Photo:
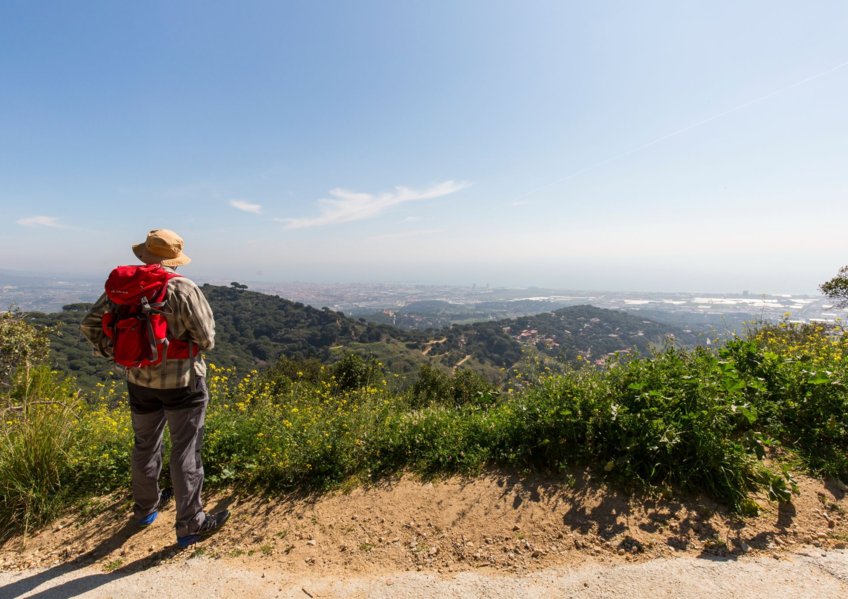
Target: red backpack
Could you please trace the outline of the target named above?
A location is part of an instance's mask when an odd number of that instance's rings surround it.
[[[114,305],[113,310],[103,315],[102,324],[105,334],[113,340],[113,358],[116,363],[127,368],[136,368],[161,363],[163,359],[191,359],[191,342],[170,338],[165,317],[167,307],[166,300],[168,280],[181,276],[167,271],[157,264],[138,266],[121,266],[113,270],[106,282],[105,292]]]

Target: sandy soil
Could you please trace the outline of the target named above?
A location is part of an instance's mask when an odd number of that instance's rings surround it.
[[[19,571],[25,571],[24,578],[54,577],[38,571],[45,566],[63,581],[79,576],[110,580],[146,580],[148,571],[171,572],[194,571],[227,572],[227,578],[253,580],[261,574],[278,581],[307,580],[339,596],[372,596],[372,581],[394,579],[413,596],[421,580],[437,589],[480,585],[480,596],[533,596],[548,584],[561,589],[597,570],[604,581],[631,572],[665,581],[663,572],[693,572],[715,585],[710,568],[774,582],[797,567],[783,564],[803,564],[796,580],[813,581],[817,575],[829,584],[845,585],[844,575],[824,575],[817,561],[831,559],[844,568],[848,525],[848,498],[832,484],[801,477],[801,493],[787,506],[760,500],[760,517],[736,519],[704,497],[681,501],[655,501],[615,494],[579,472],[571,484],[552,478],[490,473],[473,479],[453,478],[429,482],[407,477],[326,495],[289,495],[270,499],[224,494],[208,498],[211,511],[227,506],[233,510],[233,519],[220,534],[190,550],[179,550],[174,544],[172,504],[149,529],[139,530],[129,518],[130,502],[126,495],[104,497],[27,539],[11,539],[0,547],[0,580],[21,582]],[[497,594],[506,579],[516,584],[515,595]],[[669,590],[686,579],[669,574]],[[135,596],[128,587],[115,596]]]

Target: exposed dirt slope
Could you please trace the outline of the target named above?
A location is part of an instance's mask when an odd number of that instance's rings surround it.
[[[0,548],[0,569],[11,570],[69,563],[76,566],[96,564],[102,569],[130,572],[164,562],[182,562],[194,556],[221,558],[240,568],[324,576],[342,573],[374,576],[402,570],[420,570],[437,574],[466,571],[526,573],[590,560],[623,564],[672,555],[703,557],[778,556],[803,547],[809,551],[844,547],[848,537],[848,498],[833,486],[802,477],[801,492],[790,505],[779,505],[761,501],[762,515],[744,520],[731,518],[710,501],[696,498],[686,502],[645,500],[616,494],[582,475],[571,486],[558,479],[490,473],[474,479],[453,478],[429,483],[408,477],[327,495],[311,496],[292,495],[268,499],[225,494],[209,498],[208,506],[213,511],[229,505],[235,515],[220,534],[185,552],[174,546],[173,504],[166,509],[152,527],[140,531],[129,518],[130,500],[125,496],[106,497],[88,506],[84,514],[70,514],[54,526],[27,539],[12,539]]]

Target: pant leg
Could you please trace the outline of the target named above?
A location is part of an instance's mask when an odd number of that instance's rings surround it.
[[[176,532],[178,537],[195,534],[205,520],[201,496],[204,474],[201,455],[207,401],[198,404],[195,400],[188,407],[164,410],[170,430],[172,448],[170,460],[170,469],[175,495],[177,513]],[[198,377],[198,388],[206,398],[206,391],[203,379]]]
[[[166,422],[164,410],[160,410],[143,414],[132,412],[132,422],[135,438],[131,462],[132,487],[134,502],[134,516],[139,519],[147,516],[153,512],[159,499],[158,479],[161,471],[164,455],[163,433]]]

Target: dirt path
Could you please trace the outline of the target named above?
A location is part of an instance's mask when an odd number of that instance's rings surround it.
[[[463,359],[453,366],[453,371],[455,372],[458,367],[459,367],[472,357],[471,355],[466,355]]]
[[[447,337],[442,338],[444,339],[438,340],[434,340],[426,343],[425,346],[426,346],[422,353],[424,355],[428,355],[434,345],[444,343],[447,339]]]
[[[792,598],[844,599],[848,594],[848,551],[799,552],[780,558],[718,559],[670,558],[634,564],[587,563],[577,567],[556,567],[525,575],[500,575],[483,571],[466,572],[448,576],[419,572],[401,572],[375,577],[322,576],[297,575],[250,570],[219,560],[199,558],[133,572],[104,573],[101,568],[90,566],[79,569],[63,566],[52,569],[17,572],[0,572],[0,599],[32,597],[47,599],[74,597],[104,598],[193,597],[307,598],[346,597],[401,598],[543,598],[558,597],[601,598],[624,597],[631,599],[740,597],[769,599]]]

